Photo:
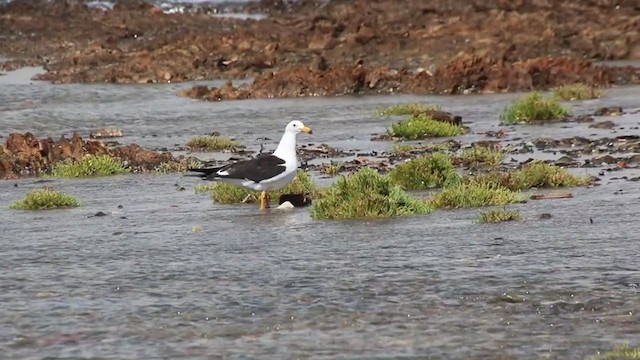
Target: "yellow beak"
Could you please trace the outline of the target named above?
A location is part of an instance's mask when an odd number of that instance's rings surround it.
[[[308,127],[307,128],[306,126],[302,128],[301,131],[309,134],[313,134],[312,129]]]

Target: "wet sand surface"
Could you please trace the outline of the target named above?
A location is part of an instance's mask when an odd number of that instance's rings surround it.
[[[312,221],[307,209],[258,211],[254,205],[220,205],[192,190],[199,180],[177,174],[62,180],[25,179],[0,182],[0,329],[0,352],[8,358],[32,359],[66,357],[135,359],[140,358],[335,358],[412,357],[552,359],[582,358],[623,342],[634,344],[640,336],[640,277],[637,215],[640,211],[639,183],[614,178],[640,176],[640,169],[605,174],[597,187],[570,189],[574,198],[531,202],[509,207],[522,211],[524,221],[492,225],[475,224],[477,210],[438,211],[426,216],[369,221]],[[80,132],[84,136],[97,127],[119,127],[126,135],[117,141],[153,148],[174,148],[190,138],[213,131],[236,138],[252,150],[274,147],[287,120],[302,119],[315,130],[313,137],[299,137],[299,144],[324,143],[346,150],[385,151],[393,142],[370,142],[371,134],[383,132],[394,118],[376,116],[377,107],[404,102],[435,102],[461,117],[472,133],[456,138],[466,143],[483,139],[482,131],[508,129],[507,143],[546,137],[582,136],[596,138],[639,133],[640,114],[610,117],[618,126],[615,131],[588,128],[588,124],[568,123],[544,126],[498,126],[498,116],[504,105],[521,94],[448,97],[426,96],[384,96],[207,102],[177,97],[176,92],[192,85],[55,85],[29,81],[29,74],[10,73],[0,77],[0,134],[31,131],[40,137]],[[78,196],[85,204],[79,209],[30,212],[9,210],[6,206],[43,184]],[[602,106],[618,105],[629,111],[640,109],[640,87],[610,89],[606,98],[569,104],[576,114],[589,113]],[[596,175],[601,168],[571,170]],[[553,215],[549,220],[538,219],[543,212]],[[100,210],[108,216],[93,217]]]

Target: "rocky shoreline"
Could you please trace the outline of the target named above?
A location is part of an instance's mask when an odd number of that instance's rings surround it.
[[[3,146],[0,146],[0,179],[9,179],[32,176],[38,176],[50,171],[55,164],[67,161],[77,161],[88,155],[110,155],[122,161],[127,167],[135,172],[153,171],[163,164],[175,164],[185,161],[185,157],[175,157],[169,152],[158,152],[142,148],[135,144],[113,147],[108,147],[103,141],[91,139],[83,140],[79,133],[74,133],[70,139],[63,135],[56,141],[49,137],[38,139],[33,133],[10,133]]]
[[[221,87],[196,86],[181,92],[181,96],[213,101],[258,98],[282,98],[316,96],[333,96],[353,94],[392,94],[399,93],[424,95],[429,94],[443,94],[456,95],[474,93],[499,93],[538,90],[547,90],[553,87],[579,82],[595,87],[608,87],[614,85],[640,84],[640,68],[629,66],[622,67],[599,65],[594,65],[591,61],[566,58],[538,58],[510,63],[499,59],[474,55],[464,55],[445,65],[437,67],[434,72],[421,69],[414,71],[405,68],[400,70],[392,69],[387,66],[366,66],[361,60],[352,65],[327,65],[326,60],[321,57],[313,65],[296,65],[262,73],[252,83],[235,87],[230,79]]]
[[[605,85],[638,83],[638,69],[605,70],[592,66],[588,61],[640,59],[640,6],[631,1],[585,1],[577,5],[558,0],[485,2],[481,1],[407,1],[401,6],[394,0],[318,2],[307,0],[292,3],[270,0],[249,3],[242,11],[266,13],[267,17],[259,20],[216,16],[200,11],[167,14],[160,7],[138,0],[120,0],[110,9],[93,8],[81,2],[26,0],[0,5],[0,54],[13,59],[0,64],[0,68],[8,70],[28,65],[42,65],[47,71],[33,78],[58,83],[154,83],[256,77],[253,87],[227,98],[314,95],[332,95],[362,91],[378,92],[444,93],[457,94],[466,91],[514,91],[547,87],[552,76],[553,82],[580,81]],[[297,79],[291,87],[279,84]]]

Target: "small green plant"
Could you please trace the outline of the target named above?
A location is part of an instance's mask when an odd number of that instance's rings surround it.
[[[455,157],[455,162],[468,166],[479,164],[484,164],[493,167],[500,165],[506,157],[506,153],[503,151],[494,147],[482,146],[475,146],[463,150],[460,155]]]
[[[212,198],[216,203],[225,204],[231,204],[240,203],[244,201],[251,202],[256,202],[258,195],[253,191],[227,183],[223,182],[215,182],[210,188],[210,193]]]
[[[589,85],[582,83],[575,83],[573,84],[568,84],[559,86],[552,89],[552,93],[554,98],[562,100],[570,101],[577,100],[585,100],[598,98],[604,95],[602,92],[598,91],[593,87]]]
[[[635,360],[640,359],[640,347],[633,348],[626,344],[616,346],[613,350],[597,356],[591,357],[588,359],[595,360]]]
[[[477,184],[495,187],[500,187],[515,191],[523,190],[527,189],[526,186],[518,172],[510,171],[502,171],[497,170],[479,174],[475,176],[465,177],[465,183],[470,184]]]
[[[459,181],[459,177],[452,162],[450,156],[439,153],[435,153],[404,162],[399,165],[390,172],[389,176],[392,181],[397,184],[408,190],[422,190],[440,187],[453,184]]]
[[[478,222],[483,224],[486,223],[494,223],[510,221],[516,221],[521,219],[521,213],[517,210],[493,209],[486,212],[480,212],[478,216]]]
[[[545,100],[539,92],[534,92],[525,97],[517,100],[506,107],[501,115],[501,121],[506,124],[531,123],[549,121],[560,121],[570,115],[570,111],[566,109],[554,99]]]
[[[213,200],[218,203],[225,204],[231,204],[240,203],[244,201],[252,203],[258,201],[259,193],[248,189],[239,187],[223,182],[215,182],[215,183],[197,186],[195,190],[197,193],[210,192]],[[303,193],[312,198],[319,198],[322,194],[321,190],[316,187],[308,173],[299,169],[293,181],[284,188],[277,191],[270,192],[271,202],[277,202],[282,194],[299,194]]]
[[[411,153],[414,152],[421,153],[444,152],[452,150],[452,144],[445,142],[443,143],[438,143],[422,145],[398,144],[395,145],[387,152],[391,155]]]
[[[321,172],[325,174],[333,177],[339,175],[340,171],[342,171],[344,167],[344,164],[340,163],[333,163],[333,162],[329,164],[323,164],[321,170]]]
[[[125,174],[129,172],[129,171],[120,160],[109,155],[99,155],[95,156],[91,155],[87,155],[80,160],[75,162],[64,162],[54,165],[50,175],[53,177],[72,178],[81,177],[92,177],[118,175]]]
[[[51,188],[35,189],[28,193],[24,199],[18,201],[9,207],[13,209],[28,210],[44,210],[62,208],[71,208],[81,206],[80,202],[74,197]]]
[[[515,192],[502,187],[483,184],[472,183],[470,184],[462,184],[444,188],[441,192],[436,194],[430,199],[430,203],[436,208],[467,208],[489,206],[504,205],[514,203],[520,203],[524,202],[528,199],[519,192]]]
[[[401,154],[408,153],[414,151],[418,151],[422,149],[422,147],[420,146],[405,144],[395,144],[389,151],[390,154]]]
[[[564,169],[557,166],[540,161],[535,161],[526,165],[518,172],[517,176],[519,176],[523,184],[525,189],[534,187],[539,188],[571,187],[580,186],[586,186],[593,183],[592,179],[588,177],[578,177],[571,174]]]
[[[194,188],[195,193],[198,194],[210,193],[219,183],[215,182],[208,182],[210,183],[197,184]]]
[[[234,150],[238,147],[238,143],[234,140],[221,136],[206,136],[202,137],[197,137],[192,139],[188,141],[186,145],[190,150],[195,151],[209,151],[230,150]]]
[[[400,104],[387,107],[379,110],[380,115],[386,115],[384,116],[395,115],[417,115],[425,112],[434,111],[439,111],[441,106],[424,104],[412,103],[408,104]]]
[[[428,116],[424,115],[414,115],[408,119],[392,124],[390,129],[387,130],[389,136],[403,138],[407,140],[414,140],[432,137],[450,137],[463,134],[464,131],[462,127],[449,123],[435,120]]]
[[[494,171],[472,177],[466,178],[466,183],[471,183],[484,184],[494,186],[500,186],[514,191],[535,188],[550,188],[565,187],[586,186],[594,183],[590,177],[582,177],[574,176],[564,169],[554,165],[545,163],[541,161],[536,161],[525,165],[521,170],[508,172],[506,171]]]
[[[172,162],[164,162],[157,166],[155,170],[158,173],[163,174],[179,172],[185,172],[193,168],[198,168],[203,165],[199,161],[194,158],[184,158],[180,160]]]
[[[356,173],[346,176],[341,176],[324,194],[320,199],[314,202],[311,215],[315,219],[341,219],[374,218],[415,215],[428,213],[433,210],[427,203],[406,193],[400,186],[393,184],[389,177],[380,175],[377,171],[369,168],[362,168]]]

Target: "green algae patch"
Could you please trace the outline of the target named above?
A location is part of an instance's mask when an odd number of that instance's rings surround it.
[[[497,167],[506,159],[506,152],[495,147],[483,146],[475,146],[463,150],[459,155],[455,156],[455,162],[467,166],[482,164],[492,167]]]
[[[313,203],[311,215],[315,219],[345,219],[382,218],[426,214],[432,211],[432,207],[422,200],[412,196],[404,191],[400,186],[396,184],[387,176],[380,175],[377,171],[367,168],[362,168],[356,173],[340,177],[333,185],[328,188],[321,198]]]
[[[396,166],[388,175],[393,182],[408,190],[422,190],[440,187],[458,182],[460,178],[455,169],[451,157],[445,154],[437,153],[424,156],[413,159]]]
[[[484,224],[489,223],[495,223],[512,221],[516,221],[522,219],[521,213],[517,210],[494,209],[484,212],[480,212],[478,215],[478,223]]]
[[[460,126],[446,122],[435,120],[429,116],[425,115],[413,115],[405,120],[392,124],[387,132],[390,137],[406,139],[407,140],[414,140],[435,137],[451,137],[463,134],[465,130]]]
[[[70,162],[63,162],[55,164],[49,176],[60,178],[96,177],[107,176],[120,175],[129,173],[129,171],[124,165],[122,161],[109,155],[88,155],[78,161]]]
[[[593,180],[588,177],[580,177],[570,174],[567,170],[557,166],[540,161],[535,161],[524,166],[517,174],[524,185],[524,189],[536,187],[537,188],[548,188],[565,187],[586,186],[592,184]]]
[[[186,146],[193,151],[210,151],[231,150],[235,150],[239,145],[236,141],[226,137],[222,136],[205,136],[193,138],[187,142]]]
[[[190,169],[198,168],[202,166],[201,162],[194,158],[185,158],[178,161],[164,162],[158,165],[155,169],[156,173],[160,174],[177,173],[182,173],[186,172]]]
[[[547,122],[559,122],[571,115],[570,111],[562,106],[556,99],[544,99],[542,95],[538,92],[534,92],[524,97],[519,99],[506,106],[500,118],[503,124],[509,124],[532,123]]]
[[[461,184],[445,188],[440,192],[432,196],[429,202],[434,208],[447,208],[451,209],[458,208],[468,208],[490,206],[503,205],[526,202],[527,197],[519,192],[512,191],[503,187],[490,185],[491,184],[470,183],[472,184]]]
[[[410,103],[406,104],[402,104],[394,105],[384,108],[378,110],[379,114],[387,116],[396,115],[417,115],[425,112],[436,111],[440,111],[440,106],[436,105],[423,104],[415,103]]]
[[[626,344],[614,347],[616,348],[603,354],[588,358],[588,359],[593,360],[633,360],[640,359],[640,347],[631,347]]]
[[[583,83],[574,83],[572,84],[567,84],[552,88],[552,96],[557,99],[568,101],[584,100],[595,99],[604,96],[604,93],[595,89],[594,87]]]
[[[593,184],[593,179],[587,176],[581,177],[570,174],[567,170],[552,164],[548,164],[541,161],[535,161],[525,165],[522,169],[515,171],[493,171],[465,179],[467,183],[473,183],[486,184],[492,186],[500,186],[514,191],[521,190],[527,190],[533,188],[553,188],[566,187],[587,186]]]
[[[73,208],[78,207],[82,204],[73,196],[50,188],[43,188],[34,190],[28,193],[25,198],[22,199],[11,205],[9,208],[21,210],[45,210],[65,208]]]

